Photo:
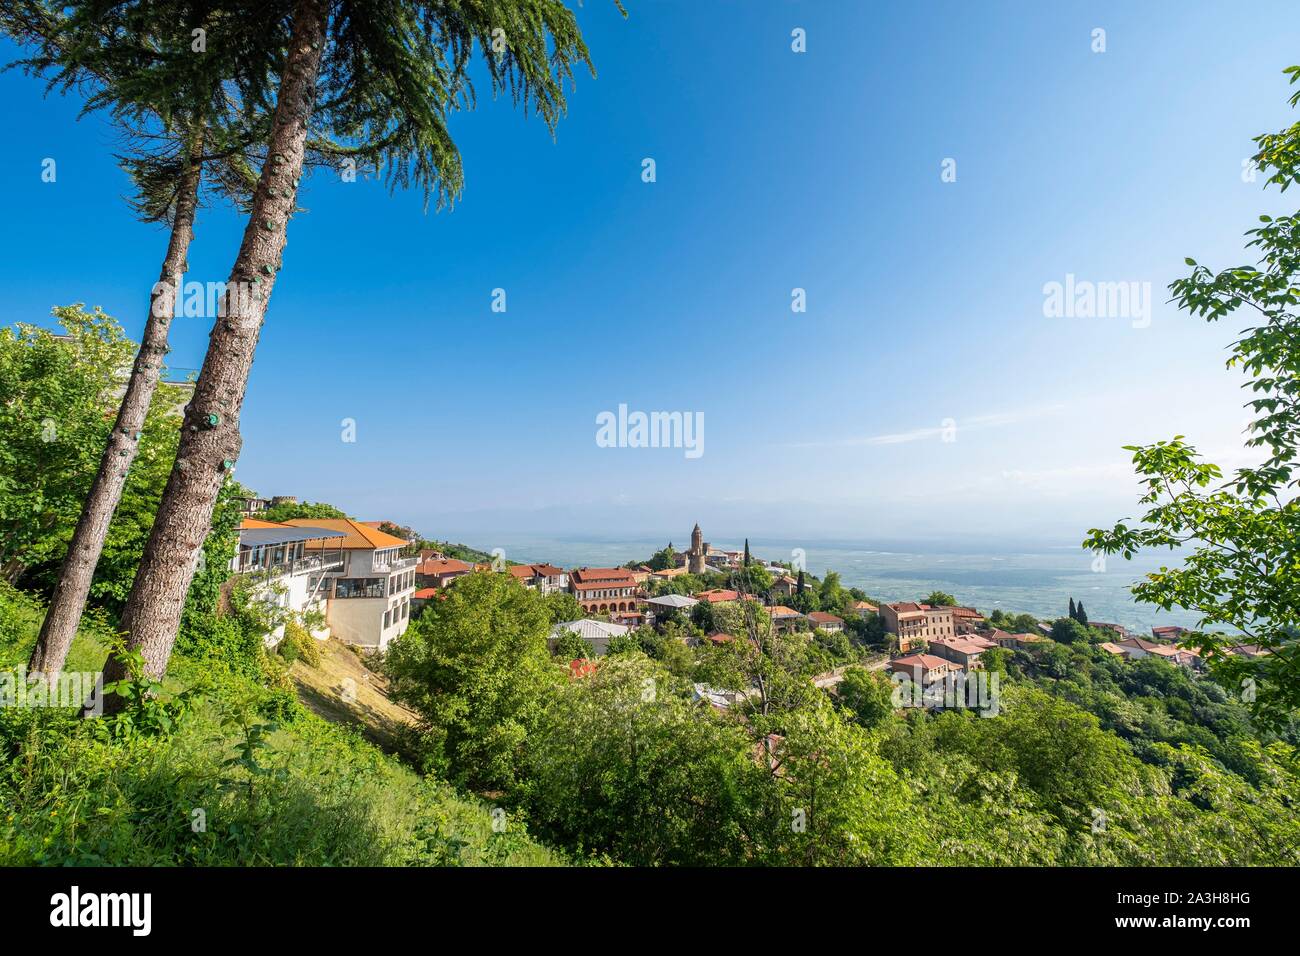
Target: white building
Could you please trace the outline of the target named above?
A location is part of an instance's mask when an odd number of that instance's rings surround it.
[[[256,590],[260,598],[285,612],[298,615],[315,611],[326,612],[326,596],[322,583],[324,574],[343,567],[342,538],[334,531],[314,526],[292,526],[246,518],[241,524],[237,551],[231,562],[231,571],[240,575],[256,576]],[[284,637],[284,623],[263,638],[270,647]],[[330,629],[326,628],[313,630],[313,636],[319,639],[328,638]]]
[[[569,575],[561,568],[548,564],[529,564],[527,565],[514,565],[506,568],[506,572],[523,583],[525,587],[535,590],[544,595],[569,590]]]
[[[385,650],[389,643],[405,631],[409,623],[411,597],[415,590],[416,558],[399,556],[407,542],[379,530],[348,519],[324,519],[305,518],[288,520],[287,525],[332,531],[342,539],[334,548],[342,553],[342,564],[321,570],[319,586],[326,602],[326,613],[331,633],[340,640],[370,649]],[[307,541],[305,552],[325,551],[324,542]]]

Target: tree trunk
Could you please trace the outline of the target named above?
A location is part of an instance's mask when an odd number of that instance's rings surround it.
[[[159,280],[151,291],[149,315],[136,359],[98,470],[73,535],[35,647],[29,662],[29,672],[52,679],[60,673],[77,630],[114,512],[118,506],[156,388],[168,347],[168,332],[190,245],[201,180],[204,140],[202,119],[195,117],[187,162],[179,181],[171,234]]]
[[[283,251],[287,222],[294,209],[327,21],[324,0],[298,0],[294,8],[292,32],[264,165],[238,256],[232,268],[224,301],[226,317],[216,322],[194,393],[186,413],[177,458],[167,484],[121,619],[130,647],[142,651],[147,675],[159,679],[166,669],[200,548],[209,532],[217,496],[242,446],[238,423],[252,359]],[[118,660],[109,660],[104,681],[120,680],[127,675]],[[113,695],[105,703],[106,713],[121,709],[121,698]]]

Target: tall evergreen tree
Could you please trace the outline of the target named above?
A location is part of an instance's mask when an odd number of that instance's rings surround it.
[[[247,200],[247,150],[264,136],[265,102],[282,38],[274,21],[264,25],[247,4],[228,3],[221,6],[195,0],[132,5],[102,0],[68,4],[36,0],[6,0],[0,4],[0,29],[29,52],[15,65],[48,78],[49,89],[87,91],[83,114],[105,109],[133,148],[119,159],[137,186],[133,206],[144,221],[168,225],[170,233],[158,280],[152,287],[146,324],[96,476],[83,505],[29,663],[30,671],[52,677],[61,670],[81,617],[110,527],[137,452],[148,410],[163,373],[169,331],[207,171],[214,189]]]
[[[1069,602],[1069,608],[1068,615],[1070,619],[1077,620],[1077,612],[1076,605],[1071,595]]]
[[[750,565],[751,557],[748,539],[746,538],[744,542],[743,566],[747,567]]]
[[[1088,618],[1085,610],[1082,601],[1079,601],[1076,606],[1077,614],[1076,620],[1082,625],[1087,626],[1088,624]]]
[[[229,321],[216,324],[186,417],[177,457],[121,620],[131,648],[141,650],[150,676],[162,675],[169,658],[197,553],[208,530],[218,492],[234,466],[241,444],[238,425],[253,355],[281,263],[288,222],[294,211],[317,101],[328,105],[331,133],[354,139],[359,153],[382,162],[392,186],[418,185],[441,202],[458,196],[462,182],[459,155],[446,127],[447,110],[473,102],[473,89],[465,69],[476,46],[482,53],[494,91],[506,91],[553,128],[565,109],[564,82],[572,80],[574,65],[592,66],[574,16],[559,0],[502,0],[486,5],[449,0],[428,3],[398,0],[381,4],[359,0],[295,0],[289,20],[290,37],[262,170],[230,284],[257,282],[261,294],[236,305]],[[105,679],[122,678],[123,667],[112,661]]]
[[[805,585],[805,573],[803,569],[798,570],[796,592],[799,596],[804,593]]]

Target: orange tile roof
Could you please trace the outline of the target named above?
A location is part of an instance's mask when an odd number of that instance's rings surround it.
[[[294,518],[283,523],[287,525],[301,527],[314,527],[341,532],[343,539],[342,548],[370,550],[407,547],[408,542],[349,519],[317,518]],[[319,543],[308,543],[308,548],[320,548],[324,546]],[[340,546],[332,543],[329,548],[335,548]]]
[[[240,529],[269,528],[278,528],[287,527],[288,525],[277,522],[267,521],[261,519],[249,518],[244,518],[241,522]]]
[[[734,601],[738,600],[739,596],[738,591],[716,588],[697,592],[695,596],[697,599],[706,603],[718,603]]]
[[[473,570],[473,566],[465,562],[455,559],[447,559],[428,559],[417,563],[416,569],[419,574],[432,576],[456,572],[462,572],[467,573]]]
[[[844,624],[843,619],[827,612],[819,611],[815,611],[808,614],[808,617],[815,622],[820,623],[835,623]]]
[[[680,576],[688,573],[687,567],[678,567],[652,572],[652,576],[663,578],[670,578]]]

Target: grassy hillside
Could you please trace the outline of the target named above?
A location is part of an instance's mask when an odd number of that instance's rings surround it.
[[[513,818],[494,828],[491,808],[415,773],[365,739],[355,727],[330,722],[301,707],[284,685],[269,687],[211,664],[174,655],[158,714],[176,713],[175,727],[110,727],[106,721],[79,719],[72,709],[0,706],[0,865],[174,865],[557,865],[564,861],[530,839]],[[0,671],[23,666],[34,641],[43,609],[27,596],[0,585]],[[82,628],[68,661],[68,671],[99,671],[112,632],[100,621]],[[328,688],[316,688],[317,703],[328,703]]]

